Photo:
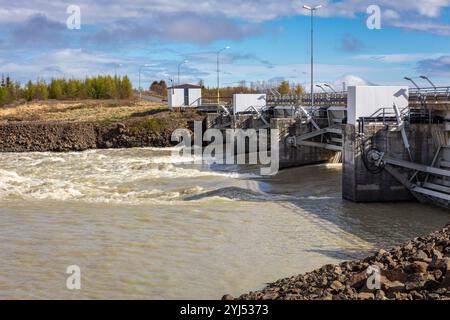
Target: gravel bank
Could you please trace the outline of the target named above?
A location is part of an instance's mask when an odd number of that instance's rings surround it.
[[[263,290],[242,295],[237,299],[244,300],[383,300],[389,299],[410,300],[450,300],[450,224],[443,229],[424,237],[418,237],[401,246],[396,247],[389,251],[381,250],[375,255],[360,261],[345,262],[338,265],[327,265],[310,273],[280,280],[269,285]],[[234,299],[231,295],[227,295],[222,298],[226,300]]]

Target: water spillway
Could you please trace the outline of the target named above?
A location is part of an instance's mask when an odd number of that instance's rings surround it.
[[[225,114],[219,112],[209,116],[208,126],[221,129],[234,128],[263,128],[268,127],[279,130],[280,167],[284,168],[314,164],[342,159],[344,166],[343,182],[344,186],[343,198],[353,201],[399,201],[415,199],[448,207],[450,203],[449,156],[447,151],[450,140],[450,87],[417,88],[413,90],[403,86],[357,86],[348,88],[348,92],[339,92],[314,94],[314,100],[310,94],[299,96],[293,95],[283,96],[270,94],[265,97],[267,103],[265,108],[253,113],[250,107],[244,112],[236,113],[234,106]],[[378,159],[366,158],[368,153],[371,157],[377,155]],[[311,100],[315,101],[311,108]],[[377,165],[375,169],[370,165]]]

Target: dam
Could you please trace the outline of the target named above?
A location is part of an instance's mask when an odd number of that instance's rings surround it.
[[[221,130],[252,129],[277,129],[280,161],[280,168],[289,168],[328,162],[342,162],[343,167],[342,184],[342,195],[344,199],[356,202],[383,202],[416,200],[449,208],[450,199],[450,87],[440,87],[410,88],[406,86],[349,86],[347,91],[283,96],[273,90],[263,94],[236,94],[228,102],[223,99],[219,102],[202,98],[196,91],[196,100],[191,104],[185,99],[186,104],[177,107],[183,109],[192,107],[207,113],[206,129],[212,128]]]

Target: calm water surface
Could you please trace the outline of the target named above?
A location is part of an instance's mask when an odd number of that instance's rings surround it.
[[[448,211],[415,203],[355,204],[341,200],[341,167],[336,165],[308,167],[284,171],[274,177],[262,178],[255,169],[230,167],[200,166],[185,163],[186,159],[171,155],[171,150],[155,149],[93,151],[61,154],[47,153],[0,154],[0,298],[88,299],[92,298],[155,299],[217,299],[227,292],[235,295],[263,287],[266,282],[312,270],[324,264],[363,257],[382,247],[389,248],[408,239],[441,227],[450,220]],[[66,268],[70,265],[80,265],[82,274],[82,287],[80,291],[66,290]]]

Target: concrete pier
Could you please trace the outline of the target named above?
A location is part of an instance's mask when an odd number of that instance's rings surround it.
[[[278,144],[279,142],[280,169],[284,169],[308,165],[323,163],[335,163],[341,161],[341,152],[337,152],[315,147],[307,146],[294,146],[288,143],[287,137],[298,136],[311,132],[311,124],[302,124],[298,119],[288,118],[270,118],[270,130],[279,129]],[[216,114],[208,114],[206,128],[215,128],[244,129],[242,130],[251,129],[266,128],[265,124],[262,120],[250,115],[240,115],[235,118],[232,116],[220,116]]]
[[[271,128],[280,130],[279,131],[280,165],[280,169],[323,163],[336,162],[340,160],[340,152],[337,152],[315,147],[305,146],[293,146],[287,142],[287,138],[291,136],[300,136],[311,131],[310,124],[302,124],[297,120],[290,118],[271,118]]]
[[[393,130],[392,126],[377,124],[365,125],[363,131],[359,132],[359,127],[351,124],[345,126],[343,160],[343,198],[356,202],[377,202],[414,200],[414,198],[408,189],[386,171],[375,174],[371,173],[366,167],[363,160],[363,149],[366,153],[370,148],[375,148],[391,155],[397,159],[411,161],[402,139],[401,133]],[[412,161],[419,164],[430,165],[439,147],[446,144],[448,140],[445,125],[437,124],[411,124],[406,127],[407,136],[411,145]]]

